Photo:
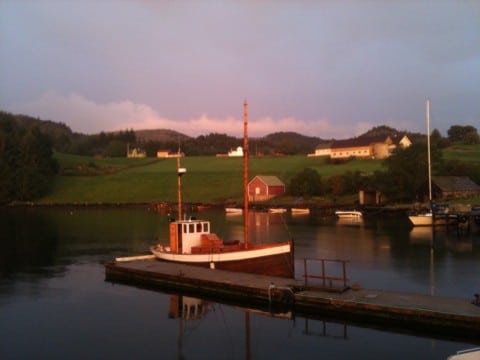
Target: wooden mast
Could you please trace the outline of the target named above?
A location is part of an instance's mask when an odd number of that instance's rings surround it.
[[[248,143],[248,105],[246,99],[244,102],[244,129],[243,152],[243,161],[244,159],[243,167],[244,177],[243,181],[244,189],[244,243],[246,248],[248,248],[249,234],[249,214],[248,207],[249,209],[248,178],[248,158],[249,154]]]
[[[183,217],[182,210],[182,180],[181,182],[182,175],[186,174],[186,169],[180,167],[180,160],[181,154],[180,147],[178,148],[177,157],[177,182],[178,202],[178,220],[182,220],[182,215]]]
[[[427,130],[427,149],[428,171],[428,183],[429,189],[429,202],[430,208],[432,205],[432,190],[431,169],[431,159],[430,138],[430,99],[427,98],[426,107]]]
[[[182,218],[182,200],[181,183],[180,164],[180,160],[179,153],[180,153],[178,150],[177,159],[177,178],[178,206],[178,220],[181,220]]]

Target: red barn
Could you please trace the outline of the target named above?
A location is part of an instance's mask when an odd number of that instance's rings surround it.
[[[249,200],[254,202],[259,201],[264,201],[283,194],[285,193],[285,184],[279,179],[275,176],[270,176],[258,175],[251,180],[248,185],[248,190]]]

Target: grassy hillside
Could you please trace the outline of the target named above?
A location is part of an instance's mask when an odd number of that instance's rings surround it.
[[[480,143],[475,145],[453,145],[443,151],[443,156],[445,160],[458,160],[474,164],[480,164]]]
[[[57,176],[52,193],[37,202],[43,204],[56,204],[134,203],[168,201],[176,201],[176,159],[130,159],[124,158],[104,159],[57,154],[63,175]],[[182,160],[182,167],[187,167],[187,173],[183,178],[184,201],[189,202],[219,202],[242,199],[243,163],[242,158],[219,158],[211,156],[209,157],[187,157]],[[288,185],[291,178],[306,167],[314,168],[325,178],[348,171],[360,171],[369,173],[381,167],[381,162],[377,160],[358,160],[339,165],[326,164],[324,158],[309,158],[305,156],[289,156],[287,157],[260,157],[250,159],[250,179],[257,175],[276,175]]]
[[[47,196],[39,200],[40,204],[110,204],[157,202],[176,202],[177,195],[176,159],[158,159],[150,158],[138,159],[116,158],[98,158],[56,154],[60,166],[61,174],[56,177],[52,192]],[[242,172],[243,162],[241,158],[216,157],[211,156],[200,156],[181,159],[182,167],[187,167],[187,173],[183,178],[184,202],[220,202],[241,200],[243,176]],[[358,171],[369,174],[382,168],[382,160],[355,160],[335,165],[326,163],[325,158],[317,157],[298,156],[272,157],[252,157],[249,162],[251,180],[255,175],[277,175],[287,186],[292,177],[307,167],[315,169],[323,179],[350,171]],[[480,167],[480,145],[472,145],[466,146],[456,145],[444,150],[444,158],[450,160],[459,160]]]

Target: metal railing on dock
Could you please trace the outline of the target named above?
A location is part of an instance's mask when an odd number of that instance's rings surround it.
[[[341,260],[305,258],[304,261],[304,271],[305,287],[312,287],[330,291],[343,292],[349,288],[348,284],[349,280],[346,273],[346,260]],[[316,272],[311,270],[315,265],[311,264],[320,264],[315,267]],[[320,271],[318,271],[318,266],[320,267]]]

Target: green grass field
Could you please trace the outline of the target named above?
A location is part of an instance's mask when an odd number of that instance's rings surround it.
[[[40,204],[114,204],[164,202],[175,202],[177,198],[177,159],[161,159],[147,158],[139,159],[117,158],[98,158],[69,155],[57,153],[56,157],[60,166],[60,175],[56,176],[51,193],[36,202]],[[187,168],[187,174],[183,176],[183,198],[185,202],[194,202],[215,203],[231,201],[242,201],[243,159],[223,157],[202,156],[200,157],[186,157],[181,160],[181,166]],[[292,156],[278,157],[264,156],[266,157],[252,157],[249,162],[249,180],[258,175],[277,175],[287,186],[294,175],[306,168],[314,168],[324,180],[334,175],[358,171],[369,174],[382,169],[382,160],[354,160],[335,165],[327,163],[323,157]],[[480,166],[480,145],[455,145],[443,151],[445,160],[459,160]]]
[[[60,154],[56,154],[62,173],[67,175],[58,175],[53,185],[53,192],[36,202],[40,204],[74,204],[137,203],[166,201],[171,202],[177,199],[176,159],[165,159],[159,160],[150,158],[138,159],[117,158],[113,159],[103,158],[93,158]],[[186,157],[181,160],[181,166],[187,168],[187,174],[182,177],[184,202],[214,202],[237,201],[242,198],[243,162],[242,158],[234,158],[206,156],[204,157]],[[317,170],[323,179],[350,171],[358,171],[369,173],[381,168],[381,160],[356,160],[337,165],[327,164],[324,158],[300,156],[250,158],[249,165],[250,180],[256,175],[276,175],[287,185],[292,177],[307,167]]]
[[[475,145],[454,145],[448,148],[443,151],[443,158],[446,160],[458,160],[466,162],[475,163],[480,164],[480,144]]]

